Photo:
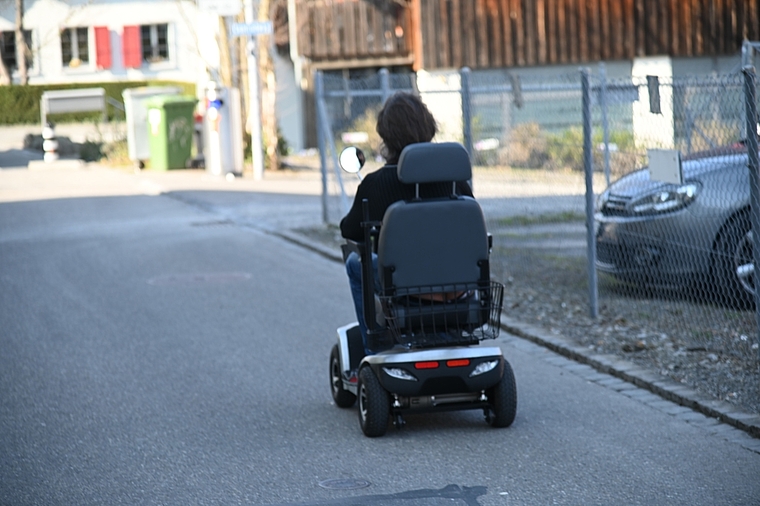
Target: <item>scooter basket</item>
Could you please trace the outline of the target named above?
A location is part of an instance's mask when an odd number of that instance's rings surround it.
[[[473,344],[485,339],[494,339],[498,337],[500,328],[499,324],[503,298],[503,284],[496,282],[491,282],[485,287],[475,284],[438,285],[409,288],[398,290],[391,296],[381,296],[380,300],[387,325],[395,340],[401,344],[419,347],[426,347]]]

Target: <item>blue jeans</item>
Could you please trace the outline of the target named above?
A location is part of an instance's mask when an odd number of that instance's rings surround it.
[[[362,265],[360,256],[356,253],[352,251],[346,259],[346,268],[349,280],[349,283],[359,326],[366,354],[369,355],[373,353],[368,346],[367,331],[367,325],[364,319],[363,306],[362,277]],[[376,294],[380,290],[377,270],[377,255],[373,253],[372,256],[375,290]]]

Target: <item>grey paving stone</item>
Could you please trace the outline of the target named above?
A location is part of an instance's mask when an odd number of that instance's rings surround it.
[[[612,376],[606,375],[608,378],[596,381],[600,385],[617,390],[619,386],[626,385],[630,385],[630,384],[618,378]]]
[[[693,413],[693,410],[687,407],[683,406],[673,403],[671,403],[670,407],[666,407],[662,409],[665,413],[676,416],[683,414],[689,413]]]
[[[708,417],[701,413],[692,410],[687,408],[686,411],[679,413],[674,416],[679,419],[688,422],[695,425],[705,427],[715,425],[721,423],[720,421],[714,418]]]
[[[563,356],[559,355],[555,355],[546,359],[546,363],[547,362],[554,365],[565,366],[576,363],[575,362]]]
[[[731,441],[735,441],[737,433],[740,434],[744,434],[743,432],[729,425],[724,423],[719,424],[708,428],[708,432],[714,435],[719,436]]]
[[[753,439],[744,443],[742,443],[742,446],[748,449],[757,453],[760,453],[760,439],[754,439],[753,437]]]
[[[564,368],[573,372],[579,373],[587,371],[591,371],[596,372],[591,366],[570,361],[572,362],[564,367]]]
[[[585,371],[578,371],[577,374],[589,381],[596,382],[611,378],[611,376],[607,374],[598,372],[592,369],[593,370],[589,372]]]
[[[636,390],[621,391],[623,394],[640,401],[645,403],[654,402],[662,399],[658,396],[644,389],[640,388]]]
[[[609,387],[615,390],[620,392],[639,389],[637,386],[629,382],[623,380],[619,380],[622,382],[620,384],[612,385]]]

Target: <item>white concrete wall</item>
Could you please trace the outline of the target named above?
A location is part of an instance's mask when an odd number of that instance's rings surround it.
[[[672,87],[668,85],[672,82],[673,74],[672,60],[666,56],[661,57],[650,57],[636,58],[633,63],[632,72],[633,83],[639,85],[639,99],[633,103],[633,119],[634,141],[637,147],[670,149],[674,148],[674,116]],[[646,80],[647,76],[657,76],[662,84],[667,85],[659,87],[661,113],[650,113],[650,96]]]
[[[448,141],[463,142],[463,127],[461,89],[461,78],[457,70],[449,70],[431,71],[419,70],[417,74],[417,85],[422,99],[436,120],[438,128],[438,132],[435,138],[436,143]]]
[[[276,115],[281,134],[287,142],[289,147],[295,152],[305,149],[305,112],[303,108],[303,94],[296,80],[294,67],[290,59],[279,56],[275,52],[274,63],[277,86],[276,87]]]

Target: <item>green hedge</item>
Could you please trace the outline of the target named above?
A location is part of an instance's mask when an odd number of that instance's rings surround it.
[[[35,124],[41,122],[40,109],[40,100],[44,91],[87,88],[104,88],[107,96],[123,104],[123,98],[122,93],[125,89],[146,86],[176,86],[182,88],[182,94],[195,95],[195,83],[165,81],[133,81],[127,82],[85,83],[52,85],[0,86],[0,125]],[[50,119],[56,122],[79,122],[100,119],[100,112],[84,112],[50,115]],[[110,105],[106,105],[109,119],[124,119],[124,113]]]

